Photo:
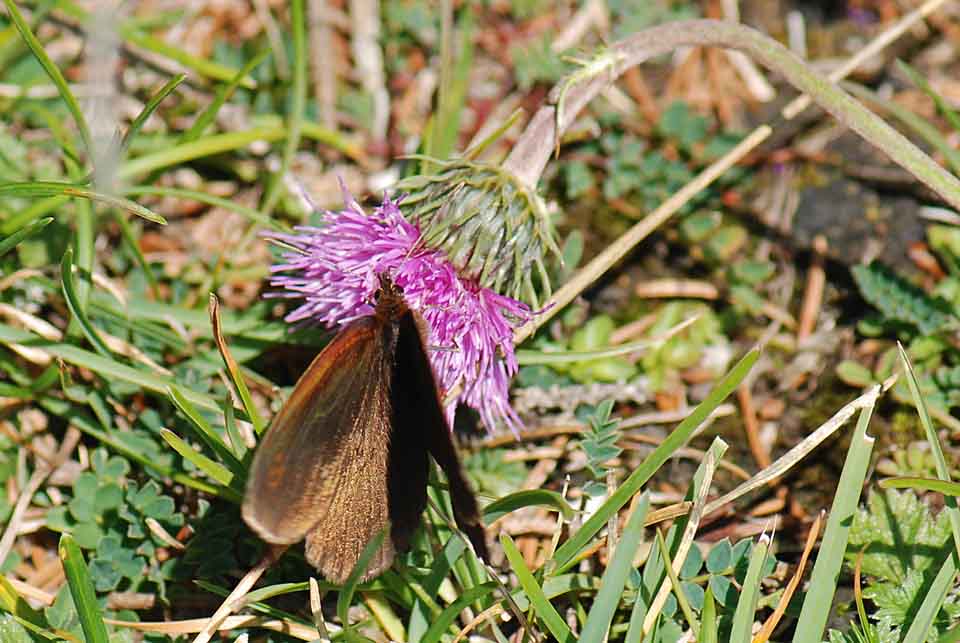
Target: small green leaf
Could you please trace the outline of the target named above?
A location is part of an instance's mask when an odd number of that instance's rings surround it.
[[[873,373],[867,368],[858,362],[851,360],[845,360],[836,365],[836,372],[838,377],[847,385],[861,388],[865,388],[876,383]]]
[[[95,522],[81,522],[72,529],[71,533],[78,545],[85,549],[94,549],[104,536],[102,529]]]
[[[731,566],[732,556],[732,546],[728,538],[724,538],[714,544],[711,548],[706,558],[706,570],[712,574],[717,574],[722,573]]]
[[[704,589],[698,584],[687,581],[681,581],[681,589],[691,607],[698,611],[702,610],[704,603]]]
[[[120,486],[114,483],[109,483],[98,488],[95,495],[94,502],[94,507],[98,515],[99,514],[119,507],[123,500],[123,491]]]
[[[711,575],[708,582],[710,588],[717,602],[724,606],[732,606],[736,600],[737,590],[729,578],[725,576]]]
[[[67,505],[73,519],[79,522],[86,522],[94,520],[95,516],[94,495],[92,494],[88,496],[77,496],[71,499]]]
[[[699,547],[692,546],[679,572],[678,577],[685,580],[692,578],[698,574],[704,563],[703,557]]]
[[[867,265],[857,265],[852,268],[852,274],[863,297],[886,317],[896,321],[905,322],[914,326],[926,335],[934,334],[957,326],[957,319],[951,312],[949,304],[940,298],[930,296],[898,275],[877,260]]]

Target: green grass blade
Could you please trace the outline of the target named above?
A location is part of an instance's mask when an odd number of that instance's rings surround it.
[[[898,341],[898,351],[907,379],[909,389],[920,418],[921,423],[935,463],[938,478],[946,483],[950,481],[950,468],[946,460],[943,449],[929,413],[926,403],[920,390],[919,384],[912,364],[902,345]],[[956,498],[952,495],[946,495],[945,500],[945,509],[951,524],[955,551],[960,557],[960,512]]]
[[[352,602],[356,588],[373,557],[381,547],[390,527],[388,526],[375,535],[364,547],[353,569],[338,594],[336,610],[342,626],[346,629],[350,627],[348,615],[348,610]]]
[[[925,77],[911,66],[902,60],[898,59],[895,63],[898,69],[904,73],[914,84],[931,98],[955,131],[960,133],[960,116],[940,94],[933,88]]]
[[[421,643],[438,643],[443,635],[465,608],[491,594],[497,589],[497,583],[489,582],[474,586],[462,592],[458,598],[444,609],[442,613],[434,619],[430,627],[422,637]]]
[[[463,555],[466,549],[466,543],[460,538],[448,538],[434,558],[428,574],[419,581],[406,573],[405,583],[412,588],[417,597],[410,609],[411,614],[407,626],[408,636],[413,640],[421,640],[437,617],[441,614],[441,609],[435,602],[433,598],[437,593],[443,580],[447,577],[456,561]]]
[[[595,592],[599,590],[599,578],[593,575],[579,574],[565,574],[558,576],[549,576],[545,578],[541,586],[544,596],[551,599],[570,594]],[[516,588],[511,593],[518,608],[522,611],[528,610],[530,606],[530,601],[521,588]]]
[[[311,625],[310,621],[302,617],[271,606],[263,602],[250,602],[243,600],[242,602],[250,611],[259,613],[274,619],[282,620],[294,623],[299,623],[307,626]],[[230,595],[232,590],[198,578],[192,581],[196,586],[212,594],[225,598]]]
[[[4,611],[17,617],[39,628],[48,628],[49,626],[42,612],[33,609],[29,604],[16,590],[10,582],[4,575],[0,575],[0,610]],[[0,565],[4,562],[0,560]]]
[[[699,633],[700,629],[700,625],[688,601],[685,593],[683,592],[681,582],[677,572],[675,571],[673,561],[670,560],[670,554],[661,531],[657,529],[656,534],[656,541],[658,549],[663,560],[666,561],[665,568],[673,594],[687,622],[694,633]]]
[[[59,195],[32,202],[26,207],[3,221],[0,225],[0,234],[7,235],[12,235],[24,227],[49,214],[58,212],[63,205],[70,201],[70,197]]]
[[[468,5],[463,8],[456,32],[460,39],[459,47],[453,45],[454,35],[452,31],[452,18],[443,21],[443,29],[441,44],[441,76],[438,90],[437,109],[429,124],[430,134],[426,139],[425,156],[441,159],[449,158],[454,153],[466,97],[474,50],[472,34],[473,30],[473,8]],[[429,170],[429,161],[424,161],[424,174]],[[449,7],[442,10],[452,12],[452,3],[444,3]],[[454,59],[455,52],[459,54],[458,59]]]
[[[71,91],[62,73],[47,54],[42,45],[32,31],[17,7],[13,0],[4,0],[8,14],[19,32],[25,43],[55,86],[75,121],[85,146],[88,152],[93,150],[91,134],[79,103]]]
[[[839,481],[817,558],[815,562],[793,640],[798,643],[821,639],[833,604],[833,599],[837,586],[836,580],[840,574],[850,528],[859,500],[864,481],[866,477],[875,440],[866,433],[875,403],[861,409]]]
[[[144,107],[133,121],[127,131],[124,135],[120,145],[120,154],[124,155],[128,149],[131,142],[134,139],[150,116],[154,113],[164,99],[185,80],[186,76],[183,72],[173,77],[158,90],[148,101]]]
[[[127,161],[119,169],[117,178],[128,179],[161,169],[165,169],[197,159],[242,149],[257,141],[275,142],[284,139],[288,134],[287,127],[277,125],[253,128],[248,130],[210,135],[185,143],[174,145],[168,148]],[[316,124],[305,122],[302,129],[303,135],[328,145],[356,160],[363,160],[363,151],[359,145],[340,134],[328,130]]]
[[[234,408],[228,395],[223,404],[223,411],[225,428],[230,440],[233,453],[236,459],[242,461],[247,453],[247,447],[237,427]]]
[[[52,217],[44,217],[30,222],[12,234],[0,240],[0,256],[14,248],[22,241],[26,238],[36,233],[41,231],[54,220]]]
[[[78,323],[85,337],[101,356],[108,359],[112,358],[112,354],[82,309],[78,296],[73,276],[72,250],[68,248],[64,253],[61,262],[61,276],[63,293],[69,310],[72,316]]]
[[[38,636],[43,640],[50,641],[54,643],[62,643],[65,641],[68,643],[83,643],[73,635],[67,632],[62,631],[52,631],[48,629],[43,629],[16,615],[10,615],[10,618],[28,631]],[[30,638],[27,640],[33,643],[38,639]],[[22,643],[19,639],[17,643]]]
[[[134,26],[128,24],[120,27],[120,34],[124,39],[133,44],[175,61],[205,77],[224,82],[229,82],[238,72],[232,68],[213,61],[192,55],[186,49],[169,44],[160,39],[142,32]],[[241,84],[248,89],[255,89],[257,85],[253,78],[247,76],[242,79]]]
[[[560,512],[566,520],[572,518],[574,511],[560,493],[544,489],[536,489],[534,490],[523,490],[506,495],[490,503],[483,508],[484,522],[488,525],[507,514],[525,507],[536,506],[552,508]]]
[[[638,643],[656,640],[656,636],[659,624],[659,617],[655,622],[651,632],[644,638],[643,625],[647,614],[648,606],[641,596],[637,595],[631,614],[624,643]]]
[[[162,483],[168,478],[179,484],[216,496],[221,496],[238,503],[237,498],[228,494],[233,492],[160,465],[146,455],[115,439],[108,433],[100,428],[80,408],[61,399],[45,397],[39,400],[40,406],[57,417],[69,417],[71,424],[113,451],[141,465]]]
[[[370,593],[364,596],[364,605],[374,618],[377,624],[384,633],[389,641],[401,641],[408,640],[405,629],[402,622],[388,601],[380,593]]]
[[[39,197],[57,196],[61,195],[81,198],[100,203],[126,211],[141,217],[148,221],[163,225],[167,224],[165,218],[143,206],[125,198],[99,192],[70,183],[60,182],[37,181],[33,182],[0,183],[0,196]]]
[[[509,535],[502,533],[500,539],[507,558],[534,610],[555,640],[567,643],[572,643],[577,640],[572,633],[566,623],[544,594],[543,590],[527,567],[520,552]]]
[[[225,209],[234,212],[243,216],[253,223],[276,231],[289,232],[289,228],[282,223],[264,215],[255,209],[244,206],[231,200],[222,198],[199,191],[159,186],[135,186],[126,188],[125,193],[131,195],[153,195],[166,196],[197,201]]]
[[[556,567],[552,573],[559,574],[569,568],[578,552],[606,525],[609,518],[627,503],[674,452],[685,444],[692,434],[709,416],[736,388],[747,374],[759,355],[759,349],[753,349],[746,354],[714,388],[710,393],[639,466],[569,540],[559,547],[553,557]]]
[[[228,469],[237,480],[241,481],[245,480],[245,469],[210,424],[196,408],[183,394],[177,386],[171,386],[168,390],[168,394],[173,403],[190,422],[193,427],[198,438],[219,457],[224,466]]]
[[[168,429],[161,429],[160,434],[164,441],[180,455],[232,493],[223,495],[235,501],[239,502],[243,494],[242,490],[234,487],[234,475],[223,466],[198,452],[175,433]]]
[[[212,102],[199,114],[191,127],[181,136],[179,143],[188,143],[198,139],[215,119],[221,108],[233,95],[242,82],[255,68],[259,66],[270,52],[268,48],[260,52],[247,62],[241,70],[224,86],[219,89]]]
[[[210,293],[209,311],[214,338],[226,368],[228,378],[233,386],[258,436],[262,434],[266,427],[265,423],[252,399],[249,389],[236,361],[232,356],[223,335],[219,312],[219,301],[214,294]]]
[[[704,597],[704,603],[701,612],[701,625],[698,639],[699,643],[718,643],[718,633],[719,625],[715,599],[713,595],[712,588],[708,582]]]
[[[930,123],[914,112],[893,101],[884,99],[870,89],[851,82],[845,82],[841,85],[853,95],[866,102],[870,102],[884,110],[902,123],[943,155],[955,173],[960,171],[960,152],[951,147],[941,132]]]
[[[901,489],[908,488],[921,491],[934,491],[949,496],[955,497],[960,496],[960,483],[929,478],[902,476],[882,479],[878,484],[879,487],[885,489]]]
[[[649,507],[649,496],[645,492],[640,498],[635,509],[629,519],[614,552],[612,559],[602,577],[599,591],[596,596],[580,635],[579,641],[592,642],[600,642],[604,640],[615,613],[620,603],[627,579],[633,568],[633,561],[642,540],[644,523]]]
[[[762,569],[769,550],[770,540],[767,535],[762,535],[752,550],[746,575],[735,610],[730,639],[731,643],[751,643],[751,632],[760,593],[760,584],[762,580]]]
[[[699,318],[694,317],[675,326],[660,336],[590,351],[566,351],[548,352],[532,350],[516,350],[516,357],[520,365],[548,365],[587,361],[625,355],[640,352],[662,344],[673,336],[689,326]]]
[[[282,181],[287,174],[301,141],[307,90],[306,27],[304,0],[292,0],[290,7],[290,16],[293,47],[292,74],[289,102],[290,108],[287,117],[287,133],[278,172],[272,177],[265,196],[262,209],[265,214],[269,216],[283,191]]]
[[[243,603],[247,604],[255,602],[260,602],[278,596],[294,593],[308,591],[309,589],[309,582],[290,582],[272,585],[254,590],[246,594],[243,598]]]
[[[7,69],[18,59],[29,52],[29,48],[20,36],[15,25],[8,25],[0,34],[0,68]],[[32,3],[31,29],[35,31],[39,25],[43,23],[57,3],[55,0],[47,0],[40,2]]]
[[[934,621],[947,599],[948,593],[952,590],[958,569],[956,555],[952,552],[941,566],[933,582],[927,590],[922,602],[916,612],[912,614],[909,627],[901,642],[906,643],[924,643],[927,639]]]
[[[715,437],[703,460],[695,472],[684,499],[693,503],[689,513],[679,518],[668,531],[667,542],[667,556],[659,556],[659,550],[654,550],[657,555],[651,556],[645,564],[641,591],[652,598],[643,623],[643,631],[651,631],[664,606],[673,586],[669,577],[669,571],[664,568],[674,564],[674,571],[678,574],[692,547],[701,518],[705,515],[705,506],[716,468],[728,446],[721,438]]]
[[[76,282],[76,300],[82,313],[86,315],[95,257],[95,247],[96,225],[93,207],[89,201],[78,199],[75,203],[74,224],[74,235],[75,265],[78,271],[84,278]],[[73,336],[74,328],[69,328],[68,335]]]
[[[143,388],[166,396],[166,389],[176,383],[173,379],[131,367],[93,352],[82,349],[72,345],[47,341],[27,331],[0,324],[0,344],[22,344],[38,348],[51,355],[72,364],[86,368],[107,378],[114,378],[137,385]],[[220,410],[218,402],[208,395],[189,389],[182,389],[184,396],[192,402],[206,409],[214,411]]]
[[[156,295],[159,284],[156,276],[150,264],[146,259],[137,240],[131,225],[124,213],[120,211],[115,211],[115,218],[120,228],[122,241],[125,245],[137,264],[144,273],[149,285],[153,290]]]
[[[87,567],[80,549],[70,534],[64,534],[59,541],[58,553],[62,563],[67,582],[87,643],[109,643],[109,637],[102,616],[101,609],[97,601],[94,587]]]

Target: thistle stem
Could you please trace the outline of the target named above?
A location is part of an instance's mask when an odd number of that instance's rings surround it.
[[[865,58],[878,52],[911,26],[943,4],[944,0],[929,0],[878,37],[826,80],[808,69],[805,63],[777,42],[751,29],[729,22],[703,20],[671,23],[644,30],[615,45],[591,67],[593,74],[578,73],[554,87],[546,104],[536,113],[504,163],[503,169],[512,172],[520,182],[535,186],[552,152],[558,129],[562,133],[586,104],[628,68],[681,46],[716,45],[744,51],[769,68],[780,73],[791,83],[808,94],[792,101],[783,111],[784,118],[791,119],[813,100],[881,150],[956,207],[960,207],[960,182],[887,124],[833,84],[858,66]],[[543,313],[516,330],[515,343],[521,342],[577,296],[688,200],[709,184],[770,135],[772,129],[765,124],[755,130],[739,144],[618,239],[571,278],[551,299]]]
[[[536,184],[553,150],[559,126],[560,134],[570,126],[579,112],[601,91],[612,84],[624,71],[653,57],[667,53],[683,46],[718,46],[743,51],[764,66],[778,73],[845,125],[851,128],[935,191],[954,207],[960,209],[960,182],[903,136],[828,79],[812,71],[806,63],[775,40],[753,29],[731,22],[712,20],[695,20],[669,23],[643,30],[614,45],[596,61],[553,88],[546,104],[536,113],[504,163],[504,167],[514,173],[519,180],[531,186]]]

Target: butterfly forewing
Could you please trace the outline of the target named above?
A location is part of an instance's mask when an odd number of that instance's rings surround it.
[[[374,317],[355,322],[340,332],[318,356],[300,379],[259,446],[251,467],[243,507],[244,520],[265,540],[275,544],[290,544],[298,541],[319,524],[327,524],[333,537],[354,541],[376,533],[386,525],[387,516],[376,500],[385,494],[389,433],[386,379],[390,377],[391,360],[384,348],[384,326]],[[339,514],[348,509],[353,521],[347,522]],[[360,550],[367,540],[359,543]]]
[[[253,459],[243,506],[243,518],[264,540],[276,544],[291,544],[306,537],[306,557],[329,581],[344,583],[367,543],[390,524],[389,536],[367,566],[361,581],[377,575],[391,564],[396,552],[407,548],[425,510],[429,451],[447,474],[456,522],[469,536],[477,552],[486,558],[484,534],[478,507],[458,461],[444,415],[416,314],[408,308],[398,290],[386,281],[373,316],[357,321],[340,332],[307,369],[267,432]]]

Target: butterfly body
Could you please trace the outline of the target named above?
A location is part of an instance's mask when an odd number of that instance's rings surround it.
[[[374,315],[356,320],[341,330],[305,371],[260,444],[251,467],[243,507],[243,519],[265,541],[275,544],[292,544],[306,538],[306,559],[332,582],[345,582],[367,542],[390,525],[389,534],[366,568],[363,579],[372,578],[390,566],[397,552],[407,549],[425,507],[430,453],[446,473],[457,523],[466,532],[480,555],[486,555],[482,524],[475,499],[463,475],[444,416],[431,366],[426,353],[421,319],[406,304],[399,289],[383,277]]]

